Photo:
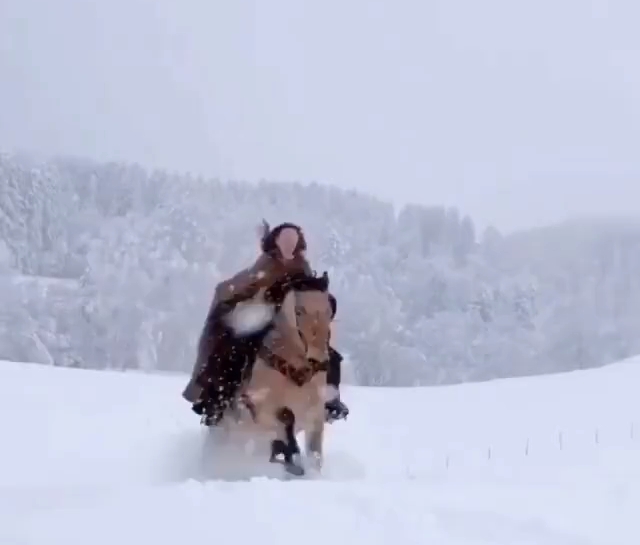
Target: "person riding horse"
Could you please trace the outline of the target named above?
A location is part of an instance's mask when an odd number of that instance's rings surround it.
[[[254,331],[240,333],[228,324],[229,313],[240,304],[259,298],[265,290],[287,276],[302,273],[311,274],[311,268],[305,256],[307,245],[302,229],[293,223],[283,223],[272,229],[264,221],[261,242],[262,253],[252,266],[241,271],[229,279],[218,284],[199,340],[196,360],[194,364],[191,377],[183,392],[183,398],[192,403],[192,409],[203,417],[203,422],[208,425],[216,425],[221,419],[254,361],[263,341],[273,324],[269,315]],[[326,383],[333,388],[336,396],[325,403],[326,420],[330,421],[347,418],[350,409],[340,400],[341,364],[344,357],[329,345],[329,362]],[[331,296],[334,317],[337,309],[335,297]]]

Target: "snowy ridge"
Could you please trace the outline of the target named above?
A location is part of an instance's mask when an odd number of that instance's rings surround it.
[[[640,542],[637,515],[640,510],[640,405],[637,400],[640,357],[597,370],[434,388],[399,389],[346,387],[344,395],[353,409],[349,421],[329,427],[326,477],[319,481],[286,482],[258,475],[249,480],[217,480],[202,463],[206,434],[179,395],[185,377],[75,370],[0,361],[0,423],[3,439],[0,454],[0,543],[9,545],[142,544],[170,545],[201,540],[204,532],[213,541],[259,538],[264,544],[315,543],[422,544],[636,545]]]

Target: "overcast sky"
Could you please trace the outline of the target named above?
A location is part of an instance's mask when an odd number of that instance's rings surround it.
[[[315,180],[366,191],[396,203],[455,204],[482,225],[490,222],[506,230],[588,214],[640,215],[640,25],[640,1],[631,0],[0,0],[0,149],[81,154],[103,159],[121,159],[226,178]]]

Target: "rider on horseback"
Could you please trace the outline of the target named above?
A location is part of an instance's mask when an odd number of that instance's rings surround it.
[[[265,221],[261,245],[262,254],[253,266],[243,270],[228,280],[218,284],[199,342],[198,351],[191,378],[182,395],[188,401],[192,403],[194,412],[205,416],[205,423],[216,424],[233,399],[246,374],[246,369],[251,367],[262,341],[272,326],[271,316],[267,316],[265,322],[250,332],[240,334],[228,325],[229,313],[239,304],[260,296],[262,291],[287,275],[311,272],[311,267],[305,257],[306,241],[301,228],[293,223],[283,223],[271,230]],[[342,355],[329,346],[329,369],[327,375],[327,384],[335,389],[335,397],[325,403],[327,421],[346,418],[350,410],[340,399],[339,391]],[[336,308],[336,300],[332,297],[334,316]]]

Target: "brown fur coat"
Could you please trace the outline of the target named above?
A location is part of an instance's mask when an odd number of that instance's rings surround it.
[[[311,269],[309,264],[301,252],[292,261],[284,262],[275,255],[263,253],[252,266],[244,269],[216,286],[214,297],[210,306],[206,320],[198,342],[197,354],[190,379],[182,394],[185,399],[193,403],[199,399],[202,393],[202,387],[199,383],[198,378],[205,369],[212,353],[217,349],[221,341],[219,321],[222,316],[234,308],[237,303],[252,299],[257,300],[261,299],[264,291],[286,275],[301,272],[310,273]]]

